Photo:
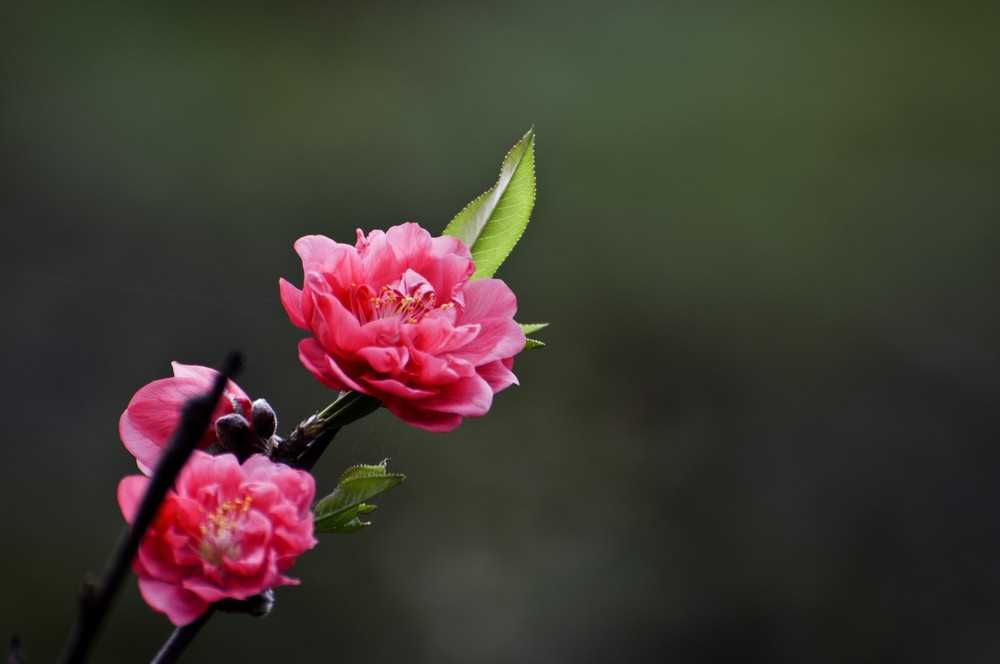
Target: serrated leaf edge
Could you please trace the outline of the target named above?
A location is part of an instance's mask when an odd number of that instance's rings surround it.
[[[529,153],[535,155],[536,136],[533,125],[506,153],[501,163],[496,183],[465,206],[452,218],[443,231],[443,235],[453,235],[465,242],[471,251],[483,236],[479,234],[470,242],[456,232],[456,226],[459,219],[472,208],[480,206],[485,202],[486,198],[495,192],[502,182],[505,168],[508,161],[518,147],[524,144],[522,154],[510,171],[511,175],[508,181],[512,179]],[[528,206],[528,220],[520,231],[514,238],[510,246],[501,257],[493,271],[488,274],[481,271],[478,262],[475,271],[469,280],[473,280],[492,276],[512,252],[523,236],[530,221],[537,195],[537,177],[533,166],[530,180],[531,194]],[[502,246],[486,250],[486,255],[503,250]],[[484,225],[495,215],[499,207],[494,207]],[[483,256],[484,252],[480,250],[479,257]],[[486,235],[487,240],[493,235]],[[501,202],[497,199],[497,206]]]

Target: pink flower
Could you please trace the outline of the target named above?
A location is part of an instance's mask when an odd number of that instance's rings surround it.
[[[384,231],[376,230],[365,236],[359,228],[355,245],[340,244],[322,235],[301,237],[294,245],[303,262],[304,282],[302,291],[280,279],[280,297],[292,323],[313,335],[299,343],[299,357],[304,366],[326,385],[336,390],[354,390],[378,398],[392,412],[407,423],[432,431],[452,431],[464,418],[484,415],[490,408],[494,393],[518,382],[511,370],[514,356],[524,348],[525,336],[513,317],[516,311],[516,296],[500,279],[468,280],[475,268],[468,249],[459,239],[446,236],[434,238],[416,223],[405,223]]]
[[[263,455],[254,455],[241,466],[232,454],[213,456],[196,450],[161,506],[157,516],[141,544],[133,566],[139,578],[139,590],[147,603],[179,626],[192,622],[213,603],[227,598],[245,599],[278,585],[298,585],[298,581],[283,574],[303,552],[315,546],[311,505],[316,487],[310,474],[273,462]],[[125,519],[131,523],[150,478],[135,474],[122,479],[118,487],[118,501]]]
[[[205,394],[214,382],[217,372],[210,368],[173,362],[174,377],[154,381],[140,388],[132,398],[119,420],[119,432],[124,445],[136,458],[140,470],[147,475],[151,473],[178,423],[181,409],[188,399]],[[210,420],[214,423],[220,417],[234,413],[250,418],[251,402],[243,390],[232,381],[228,381],[221,398]],[[206,448],[217,440],[215,427],[211,425],[199,442],[199,448]]]

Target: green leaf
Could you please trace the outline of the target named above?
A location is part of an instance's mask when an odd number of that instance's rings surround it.
[[[472,201],[456,215],[444,230],[444,234],[459,238],[469,247],[476,267],[472,279],[491,277],[511,252],[528,225],[535,198],[536,189],[535,170],[535,137],[533,127],[516,143],[503,160],[498,181],[492,187]]]
[[[521,323],[520,326],[525,335],[528,335],[543,329],[549,325],[549,323],[539,323],[527,324]]]
[[[374,511],[378,506],[364,502],[396,486],[405,480],[405,475],[398,473],[387,473],[386,462],[375,465],[358,465],[350,467],[342,474],[334,491],[317,503],[313,509],[315,518],[314,523],[315,533],[339,533],[354,532],[368,526],[369,522],[363,521],[360,517]]]
[[[531,338],[526,338],[526,344],[523,350],[526,350],[545,347],[547,344],[539,340]]]
[[[330,519],[323,524],[323,530],[317,530],[317,532],[333,532],[337,533],[354,532],[370,525],[372,523],[361,520],[360,516],[373,512],[378,506],[373,504],[362,503],[343,512],[339,515]]]

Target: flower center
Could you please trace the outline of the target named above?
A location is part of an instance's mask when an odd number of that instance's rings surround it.
[[[417,292],[409,295],[388,286],[383,286],[378,295],[370,299],[373,317],[379,319],[398,315],[407,323],[417,323],[428,313],[436,308],[436,294],[432,291]]]
[[[384,286],[376,293],[368,285],[362,285],[352,292],[352,308],[355,315],[362,323],[396,316],[400,318],[401,322],[413,324],[420,322],[427,314],[436,309],[445,309],[455,306],[451,301],[438,306],[435,290],[432,285],[419,274],[411,270],[407,270],[406,274],[398,281],[393,284]]]
[[[252,497],[248,495],[240,499],[225,501],[216,510],[205,517],[199,528],[201,536],[198,548],[199,555],[206,560],[216,565],[220,563],[225,556],[231,559],[239,558],[240,553],[239,538],[241,522],[252,504]]]

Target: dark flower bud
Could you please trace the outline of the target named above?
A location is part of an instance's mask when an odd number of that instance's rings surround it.
[[[243,416],[235,413],[218,418],[215,426],[220,446],[225,450],[233,453],[242,461],[255,453],[267,453],[268,448],[265,442],[251,429],[249,424]]]
[[[264,399],[258,399],[252,403],[251,416],[251,420],[254,431],[262,438],[266,440],[273,436],[277,427],[277,421],[275,412],[268,402]]]

